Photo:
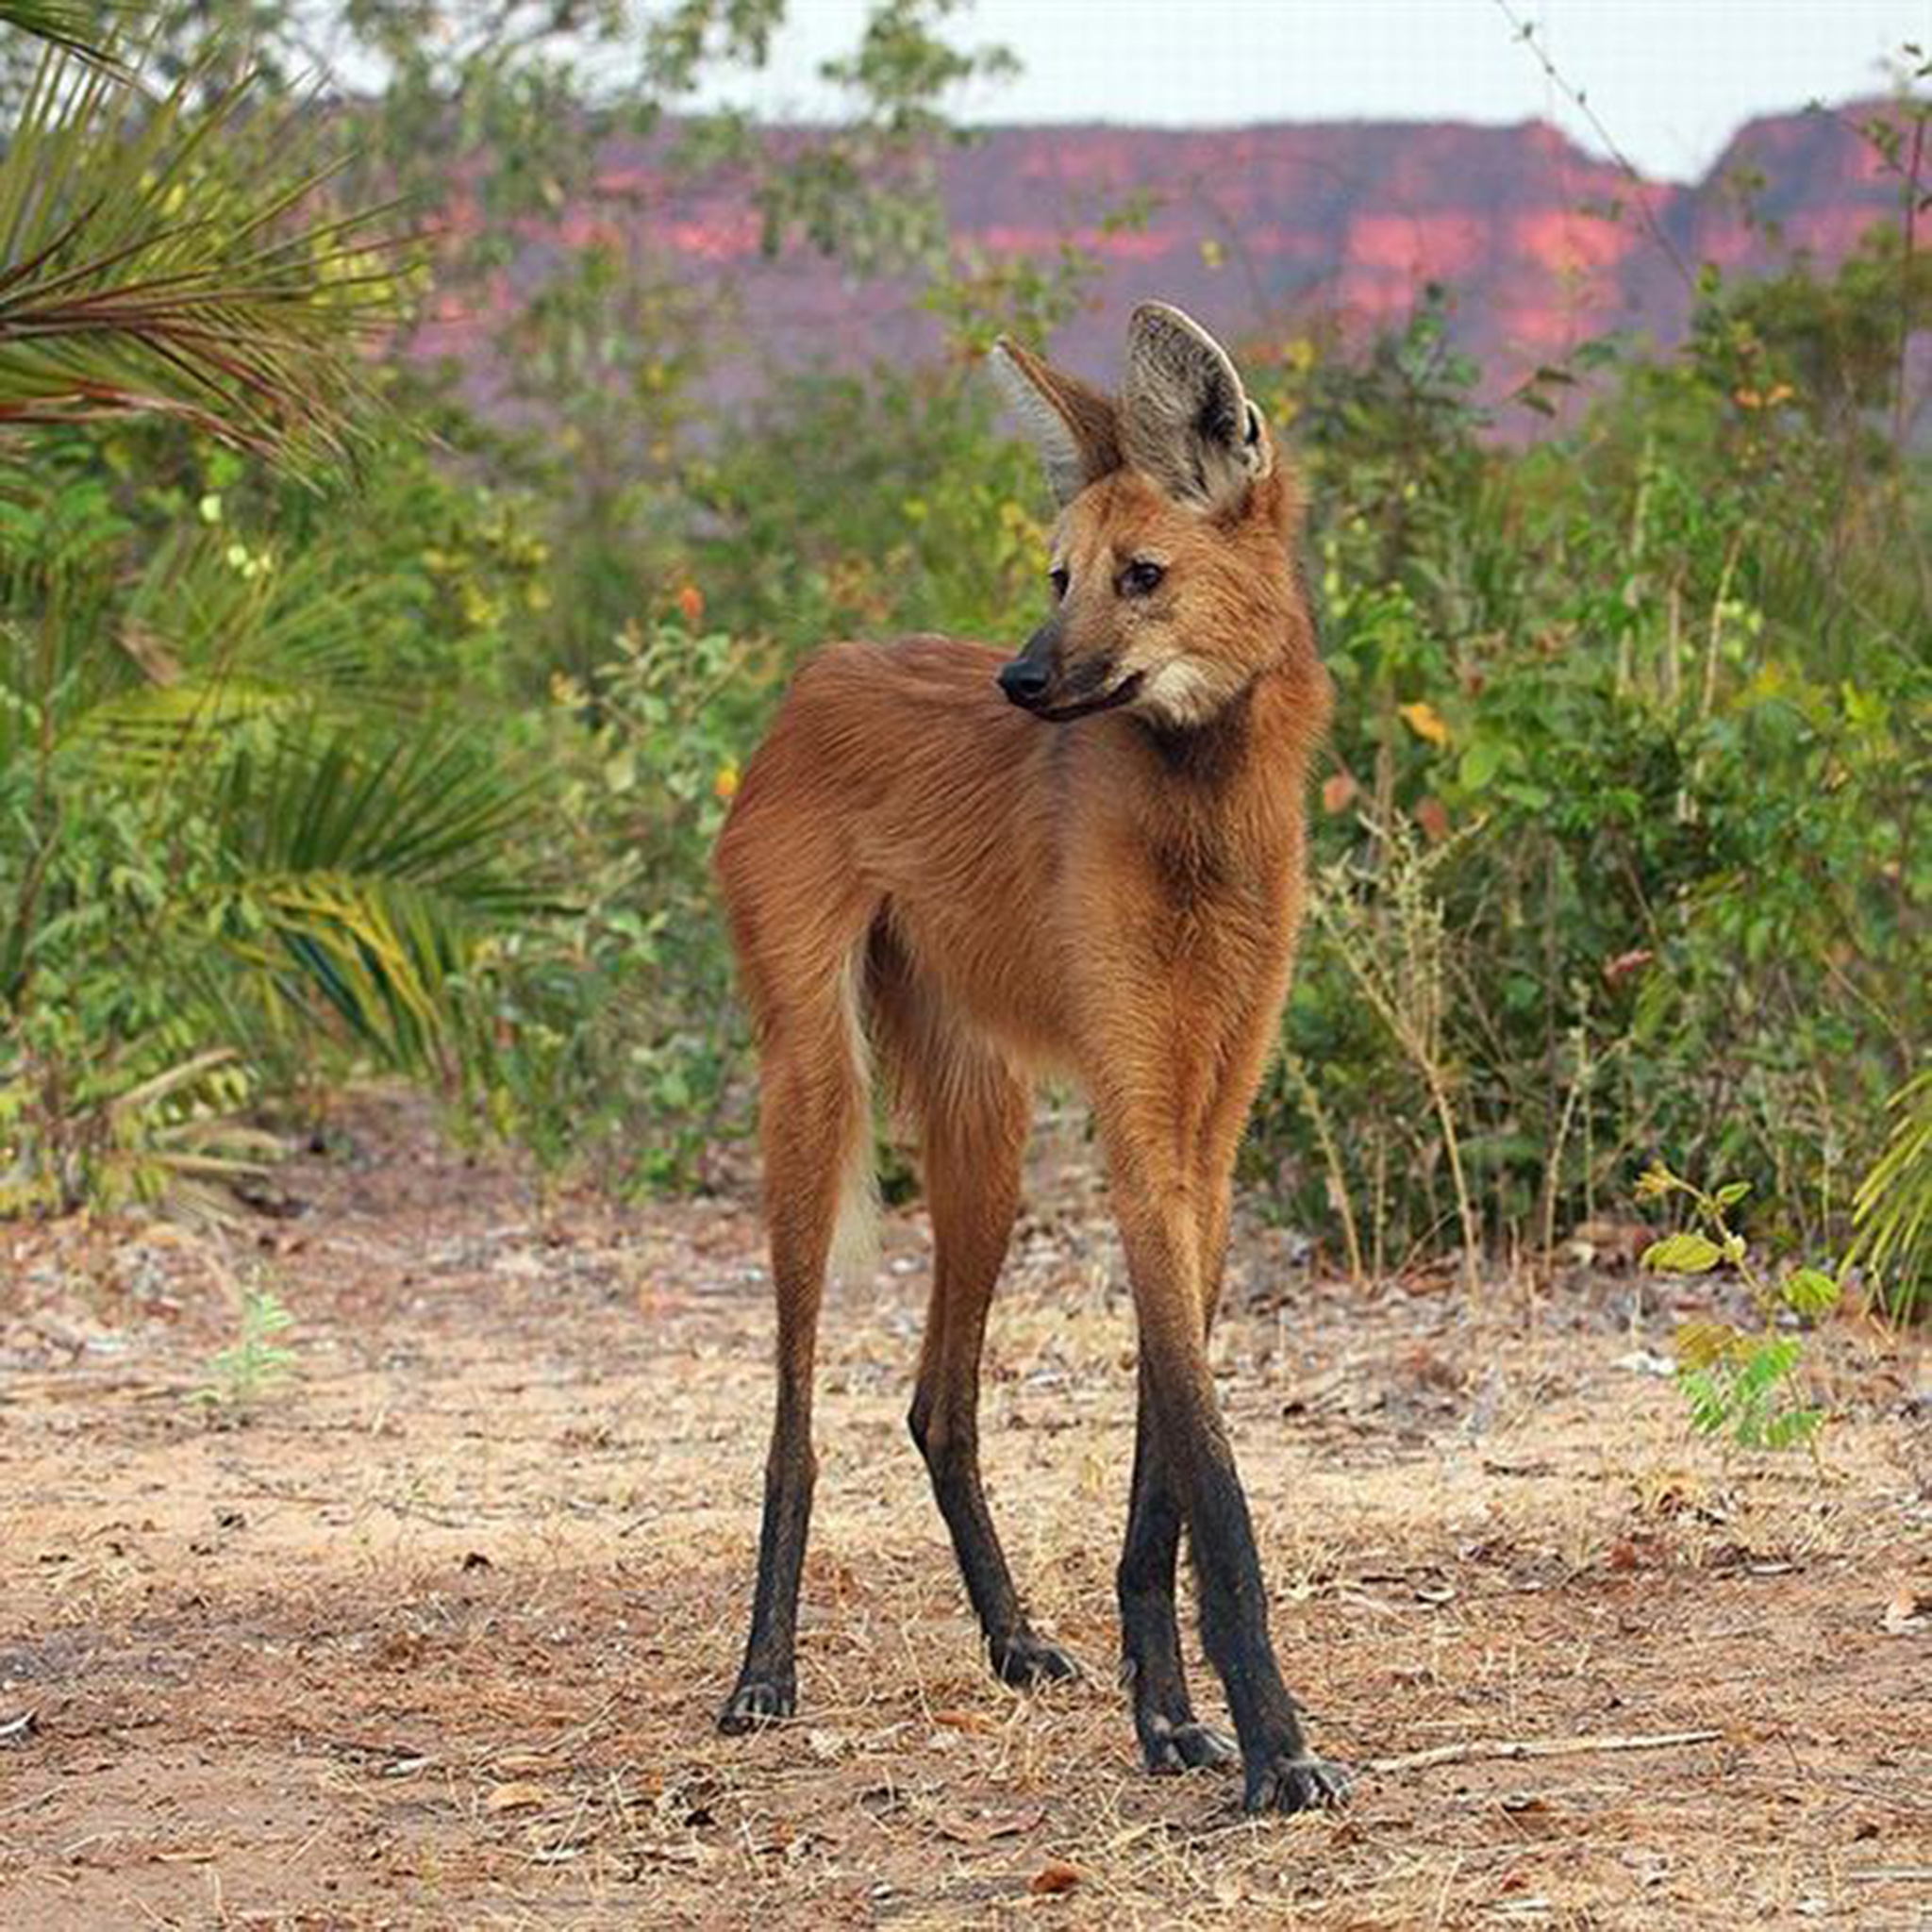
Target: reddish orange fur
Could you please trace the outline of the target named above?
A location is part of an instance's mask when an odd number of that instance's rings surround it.
[[[1179,775],[1131,710],[1048,725],[1006,703],[993,679],[1008,652],[938,637],[826,645],[802,667],[770,733],[746,769],[717,854],[746,995],[758,1027],[767,1080],[789,1084],[783,1061],[836,1038],[837,974],[876,924],[889,934],[936,1009],[911,1065],[900,1041],[890,1071],[916,1095],[943,1087],[950,1041],[990,1051],[1024,1077],[1052,1070],[1078,1079],[1105,1116],[1121,1108],[1148,1110],[1150,1176],[1191,1192],[1194,1176],[1163,1169],[1153,1150],[1178,1150],[1224,1100],[1237,1136],[1271,1041],[1301,912],[1306,774],[1327,714],[1327,687],[1289,558],[1299,505],[1279,474],[1257,486],[1250,514],[1227,530],[1173,510],[1124,471],[1082,499],[1075,541],[1129,553],[1163,531],[1182,578],[1196,550],[1216,555],[1190,619],[1191,641],[1253,672],[1249,753],[1226,785]],[[843,1145],[825,1145],[809,1164],[836,1172]],[[1271,638],[1289,643],[1273,663],[1259,657]]]
[[[978,1346],[1015,1204],[1032,1082],[1044,1072],[1071,1075],[1091,1096],[1132,1274],[1142,1355],[1142,1444],[1122,1592],[1150,1763],[1176,1726],[1192,1725],[1171,1638],[1173,1536],[1184,1517],[1201,1553],[1248,1534],[1204,1353],[1226,1243],[1233,1156],[1275,1033],[1301,913],[1306,777],[1329,702],[1292,554],[1301,510],[1294,485],[1260,445],[1263,475],[1218,508],[1175,500],[1141,471],[1117,467],[1112,401],[1025,357],[1021,369],[1074,434],[1084,484],[1059,522],[1054,554],[1070,585],[1050,626],[1054,676],[1073,689],[1090,667],[1141,663],[1147,675],[1134,702],[1063,724],[1015,708],[995,682],[1007,653],[936,637],[827,645],[804,665],[739,789],[716,858],[763,1064],[762,1132],[779,1322],[780,1392],[752,1646],[727,1728],[791,1709],[791,1615],[811,1483],[809,1365],[841,1188],[871,1151],[866,1043],[919,1131],[937,1247],[933,1299],[912,1418],[1002,1675],[1058,1675],[1066,1662],[1026,1624],[987,1515],[974,1457]],[[1204,1624],[1229,1684],[1256,1803],[1257,1764],[1305,1763],[1285,1699],[1240,1690],[1260,1607],[1230,1557],[1224,1583],[1204,1576]],[[1165,567],[1156,593],[1129,596],[1121,573],[1146,557]],[[1264,1778],[1263,1803],[1294,1806]]]

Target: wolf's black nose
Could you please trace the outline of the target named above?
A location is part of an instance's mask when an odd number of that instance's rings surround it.
[[[1023,658],[1014,659],[1003,666],[998,674],[998,684],[1011,702],[1024,707],[1032,707],[1045,693],[1050,680],[1047,669]]]

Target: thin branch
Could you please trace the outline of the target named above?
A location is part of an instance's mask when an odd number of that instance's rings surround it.
[[[1894,456],[1903,463],[1907,453],[1908,420],[1907,403],[1912,327],[1911,283],[1920,198],[1919,186],[1924,162],[1926,115],[1923,112],[1914,117],[1909,162],[1906,168],[1902,202],[1900,280],[1893,432]]]
[[[1537,40],[1534,24],[1522,20],[1508,0],[1493,0],[1520,42],[1527,47],[1550,82],[1582,115],[1610,158],[1635,188],[1637,204],[1645,226],[1689,291],[1696,292],[1696,277],[1655,215],[1647,194],[1650,186],[1589,103],[1585,92],[1569,81]]]
[[[1648,1735],[1575,1736],[1557,1739],[1476,1740],[1449,1744],[1398,1757],[1369,1760],[1363,1769],[1377,1774],[1388,1775],[1465,1762],[1535,1758],[1677,1748],[1720,1740],[1724,1734],[1714,1728]]]

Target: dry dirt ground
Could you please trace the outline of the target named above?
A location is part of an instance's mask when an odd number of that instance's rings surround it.
[[[1142,1776],[1114,1673],[1111,1571],[1131,1449],[1132,1336],[1118,1253],[1089,1181],[1039,1190],[995,1315],[986,1430],[994,1507],[1040,1621],[1090,1664],[1088,1681],[1024,1697],[988,1676],[903,1418],[927,1269],[920,1226],[895,1224],[878,1286],[833,1299],[821,1381],[819,1507],[808,1573],[800,1719],[751,1740],[711,1731],[742,1640],[766,1423],[769,1314],[755,1218],[742,1201],[637,1209],[537,1200],[507,1173],[439,1149],[408,1116],[376,1106],[356,1121],[354,1151],[292,1173],[307,1211],[215,1241],[93,1224],[0,1231],[0,1924],[9,1927],[933,1926],[1932,1925],[1932,1374],[1921,1341],[1841,1320],[1810,1351],[1836,1416],[1822,1458],[1734,1457],[1690,1441],[1656,1359],[1678,1313],[1624,1273],[1494,1288],[1475,1309],[1441,1276],[1365,1291],[1310,1277],[1279,1236],[1245,1234],[1216,1349],[1273,1593],[1276,1641],[1323,1746],[1357,1765],[1437,1751],[1439,1761],[1365,1774],[1343,1813],[1249,1824],[1226,1775]],[[298,1370],[225,1426],[191,1400],[254,1281],[292,1308]],[[1704,1740],[1619,1752],[1607,1740],[1688,1732]],[[1553,1755],[1481,1756],[1526,1740]]]

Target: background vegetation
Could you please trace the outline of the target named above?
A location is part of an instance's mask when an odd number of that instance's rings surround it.
[[[376,1069],[425,1082],[465,1130],[508,1136],[553,1173],[619,1188],[699,1186],[745,1119],[749,1077],[706,858],[737,774],[797,656],[829,634],[927,628],[1018,639],[1041,604],[1044,494],[973,368],[996,325],[1046,341],[1083,288],[1080,258],[992,270],[948,248],[927,172],[945,87],[1003,63],[941,37],[942,0],[885,0],[846,64],[850,121],[776,157],[735,121],[687,123],[691,163],[747,175],[774,246],[820,246],[917,281],[958,351],[935,367],[786,379],[744,420],[694,423],[717,310],[629,242],[591,238],[498,313],[517,408],[486,421],[414,349],[429,301],[481,289],[522,213],[563,204],[600,132],[675,108],[709,61],[762,58],[777,0],[681,0],[639,24],[623,7],[457,7],[438,36],[401,0],[331,9],[194,5],[101,34],[102,8],[7,0],[0,230],[0,1215],[142,1204],[228,1213],[352,1078]],[[1924,1283],[1931,1188],[1932,476],[1913,390],[1932,309],[1923,101],[1872,133],[1900,208],[1841,268],[1700,284],[1690,337],[1673,351],[1600,341],[1495,411],[1447,342],[1440,291],[1393,336],[1359,344],[1298,315],[1243,345],[1245,365],[1306,466],[1338,724],[1316,807],[1321,891],[1275,1071],[1243,1158],[1256,1197],[1368,1274],[1457,1249],[1537,1257],[1622,1207],[1654,1156],[1684,1174],[1754,1175],[1753,1239],[1867,1270],[1901,1304]],[[320,54],[372,79],[354,112],[302,101],[296,76]],[[481,214],[439,232],[428,218],[460,192]]]

